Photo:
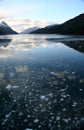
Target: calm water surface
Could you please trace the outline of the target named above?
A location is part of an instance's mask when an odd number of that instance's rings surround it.
[[[80,127],[83,127],[84,121],[84,41],[84,37],[76,36],[49,35],[10,35],[6,36],[0,36],[0,130],[65,130],[80,129]]]

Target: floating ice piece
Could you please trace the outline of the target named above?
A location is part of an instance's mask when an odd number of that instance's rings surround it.
[[[14,77],[15,74],[12,72],[9,74],[10,77]]]
[[[6,89],[10,90],[12,87],[10,84],[6,86]]]
[[[12,114],[10,113],[5,116],[7,118]]]
[[[61,97],[60,101],[64,101],[63,97],[62,99]]]
[[[60,119],[59,115],[58,117],[57,115],[56,120],[59,121]]]
[[[75,73],[73,70],[72,74],[74,75]]]
[[[10,84],[6,86],[6,89],[10,90],[12,89],[16,89],[20,86],[13,86]]]
[[[53,97],[53,93],[49,93],[48,96]]]
[[[19,112],[19,116],[22,116],[24,114],[21,112]]]
[[[64,83],[66,80],[64,77],[63,79]]]
[[[39,121],[40,120],[36,119],[35,118],[34,123],[38,123]]]
[[[32,115],[27,115],[28,118],[32,117],[30,116]]]
[[[24,130],[32,130],[34,129],[27,128]]]
[[[66,108],[63,108],[63,111],[66,111]]]
[[[12,86],[13,89],[16,89],[20,86]]]
[[[83,89],[79,89],[79,91],[83,91]]]
[[[68,96],[66,95],[60,95],[64,98],[66,98]]]
[[[64,122],[67,123],[69,122],[69,119],[63,119]]]
[[[74,107],[78,104],[75,102],[71,105]]]
[[[46,96],[45,98],[45,95],[44,95],[40,96],[41,101],[42,100],[45,100]]]
[[[60,90],[63,91],[67,90],[69,86],[68,85],[63,89]]]

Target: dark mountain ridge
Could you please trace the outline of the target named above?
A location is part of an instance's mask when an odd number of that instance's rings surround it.
[[[84,12],[83,14],[79,14],[81,15],[75,17],[75,18],[69,20],[59,25],[53,26],[50,28],[45,28],[47,27],[39,29],[31,33],[38,34],[57,34],[55,33],[61,34],[65,34],[80,35],[84,35]]]

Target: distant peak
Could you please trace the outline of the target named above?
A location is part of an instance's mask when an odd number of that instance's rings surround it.
[[[1,24],[1,25],[8,26],[6,23],[7,22],[2,21]]]

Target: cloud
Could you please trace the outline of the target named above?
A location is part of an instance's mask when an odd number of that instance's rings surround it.
[[[11,13],[7,10],[0,10],[0,20],[1,20],[11,17]]]
[[[41,21],[29,19],[12,19],[14,20],[10,19],[8,20],[7,20],[9,24],[9,26],[10,24],[12,28],[17,31],[20,32],[28,28],[37,26],[38,27],[44,27],[48,25],[53,24],[51,21],[47,21],[43,20]]]
[[[12,13],[10,12],[12,11],[6,10],[0,10],[0,22],[3,21],[7,22],[8,25],[12,27],[15,31],[20,32],[28,28],[37,26],[38,27],[43,27],[54,23],[50,22],[52,21],[40,20],[36,20],[25,18],[14,18]]]

